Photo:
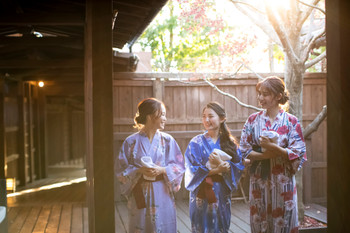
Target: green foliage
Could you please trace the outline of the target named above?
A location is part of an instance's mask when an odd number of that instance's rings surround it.
[[[238,55],[245,52],[248,44],[253,42],[255,38],[249,38],[243,33],[234,33],[235,28],[227,26],[215,8],[215,1],[211,0],[194,0],[190,1],[182,0],[170,0],[157,17],[139,39],[138,42],[144,51],[150,50],[152,53],[152,65],[153,71],[158,71],[167,72],[171,71],[194,72],[205,68],[220,71],[217,64],[223,64],[222,60],[226,56],[230,57],[234,56],[241,57]],[[233,35],[239,35],[235,39]]]

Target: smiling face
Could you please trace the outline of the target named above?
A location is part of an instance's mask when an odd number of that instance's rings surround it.
[[[209,108],[205,108],[202,115],[202,122],[204,126],[204,128],[208,131],[219,131],[220,125],[224,120],[225,119],[221,119],[219,116],[213,109]]]
[[[162,103],[161,105],[160,114],[158,111],[152,115],[148,115],[147,117],[147,121],[145,126],[152,129],[159,130],[157,129],[163,130],[165,126],[166,118],[166,110],[164,105]]]
[[[261,86],[258,91],[258,99],[259,103],[262,107],[263,108],[267,110],[275,108],[279,106],[279,102],[281,98],[281,94],[275,95],[269,90],[265,86]]]

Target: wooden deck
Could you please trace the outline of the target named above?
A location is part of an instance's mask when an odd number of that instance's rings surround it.
[[[36,183],[24,190],[18,190],[23,194],[8,197],[8,221],[9,233],[43,232],[52,233],[88,233],[88,212],[86,204],[86,183],[82,177],[73,177],[73,180],[80,183],[70,183],[68,178],[55,176],[55,178],[49,178]],[[242,201],[233,201],[231,211],[232,212],[231,219],[230,232],[239,233],[250,232],[249,217],[249,206]],[[188,200],[177,200],[176,204],[177,208],[177,216],[178,232],[183,233],[189,233],[191,228],[188,207]],[[118,202],[116,206],[116,213],[115,217],[116,225],[116,233],[126,233],[128,224],[128,212],[126,202]],[[310,217],[319,217],[325,222],[327,214],[325,208],[321,208],[317,205],[308,205],[306,209],[306,215],[314,214]],[[59,182],[64,186],[59,187],[51,186],[52,184]],[[46,187],[55,187],[51,189],[42,189]]]
[[[86,182],[74,183],[70,184],[68,178],[55,176],[57,177],[46,179],[26,187],[26,189],[17,191],[22,194],[15,196],[9,194],[8,201],[8,223],[9,233],[45,232],[50,233],[88,233],[88,212],[86,204]],[[249,219],[249,206],[242,201],[234,201],[232,207],[232,211],[230,232],[241,233],[246,232],[250,232]],[[188,200],[177,200],[177,214],[178,232],[185,233],[190,232],[191,227],[188,208]],[[127,232],[128,218],[128,212],[126,202],[118,202],[116,206],[116,233],[123,233]],[[58,182],[65,186],[57,187],[51,185]],[[76,181],[78,177],[73,177]],[[51,189],[42,189],[52,187]]]
[[[232,208],[231,223],[229,233],[243,233],[250,232],[249,217],[249,210],[248,205],[241,201],[237,201],[232,204]],[[177,200],[176,204],[177,212],[177,228],[179,233],[191,233],[191,224],[189,216],[188,205],[188,200],[180,200],[182,201]],[[127,209],[126,202],[118,202],[116,209],[116,225],[119,225],[116,232],[119,233],[127,233],[128,224],[128,213]]]

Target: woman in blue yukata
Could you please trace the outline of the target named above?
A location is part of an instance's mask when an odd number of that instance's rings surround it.
[[[257,84],[256,88],[258,95],[258,101],[264,110],[250,115],[245,124],[241,136],[240,147],[242,155],[246,162],[250,164],[250,189],[249,194],[250,198],[250,221],[252,233],[265,232],[282,233],[298,233],[297,189],[296,191],[295,173],[301,166],[306,159],[306,149],[301,127],[297,118],[283,110],[281,106],[286,104],[289,98],[283,81],[277,77],[273,76],[266,78]],[[273,140],[267,136],[277,134],[277,137]]]
[[[185,186],[190,192],[190,198],[189,205],[192,228],[192,232],[197,233],[215,233],[228,232],[230,226],[231,212],[231,194],[237,187],[238,181],[244,168],[241,162],[241,154],[235,141],[226,124],[226,114],[224,108],[218,103],[212,102],[207,104],[202,113],[202,122],[206,131],[202,134],[196,136],[191,140],[185,153],[185,164],[186,168],[185,177]],[[230,156],[229,159],[225,159],[223,155]]]
[[[128,199],[129,221],[129,233],[140,232],[148,233],[151,232],[177,233],[176,212],[174,197],[174,193],[180,189],[181,183],[185,169],[183,156],[178,145],[172,136],[160,131],[164,128],[166,120],[166,110],[164,104],[159,100],[152,98],[142,100],[138,105],[138,110],[134,119],[135,125],[140,131],[128,137],[122,145],[119,155],[115,160],[115,166],[116,176],[120,183],[121,193],[125,195]]]

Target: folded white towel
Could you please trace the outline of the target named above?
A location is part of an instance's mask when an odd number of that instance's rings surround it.
[[[232,159],[232,157],[225,152],[219,149],[214,149],[212,153],[216,154],[217,157],[218,155],[220,159],[224,161],[227,161]],[[207,163],[206,162],[206,167],[210,170],[218,166],[215,165],[210,163],[209,159]]]
[[[6,216],[6,207],[4,206],[0,206],[0,223],[2,223]]]
[[[152,158],[148,156],[145,156],[141,158],[141,164],[145,167],[149,168],[153,168],[157,166],[157,165],[153,163]],[[144,179],[149,180],[155,180],[155,177],[151,177],[143,175]]]
[[[268,137],[273,143],[277,144],[279,136],[280,135],[276,132],[274,131],[263,131],[261,135],[262,136]],[[266,149],[262,147],[262,148],[263,153]]]

